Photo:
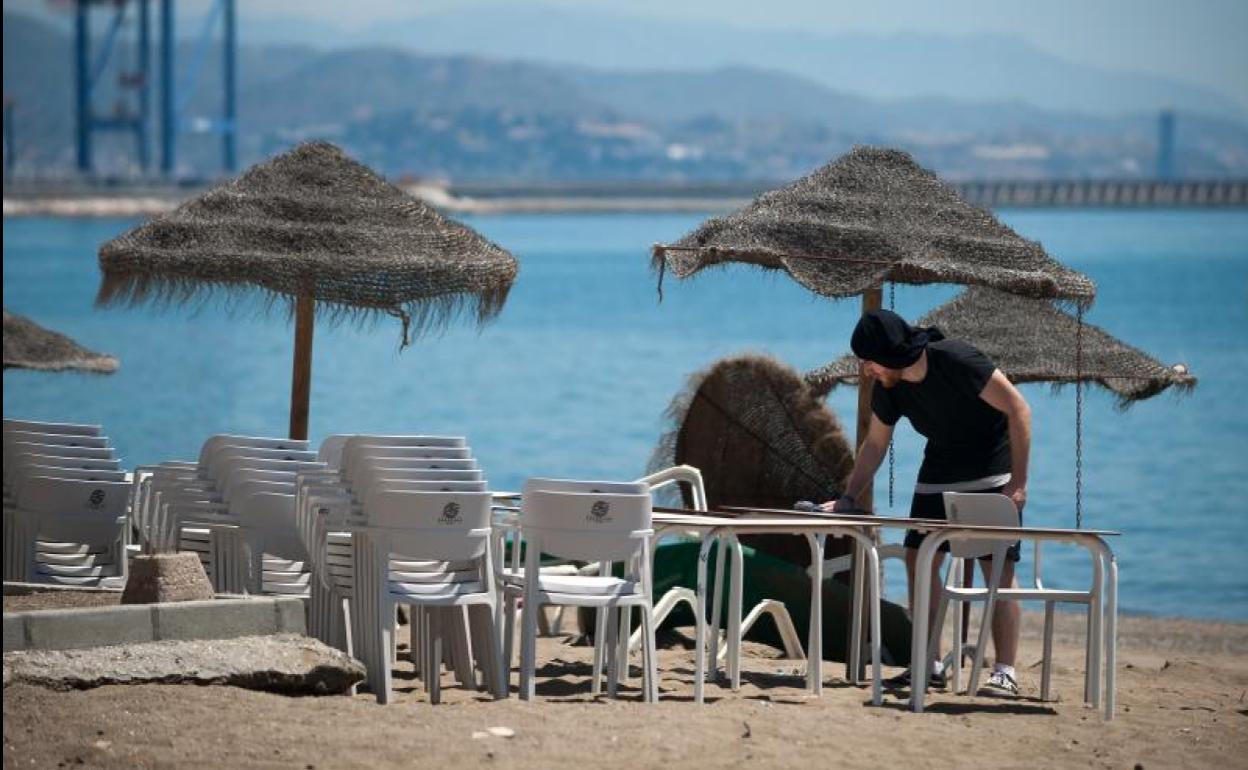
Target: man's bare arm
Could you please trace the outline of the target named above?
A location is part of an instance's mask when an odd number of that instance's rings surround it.
[[[850,510],[857,508],[857,500],[872,480],[884,456],[893,432],[893,427],[885,424],[873,414],[869,425],[867,437],[859,449],[842,498],[822,504],[825,510]]]
[[[1011,479],[1002,492],[1012,498],[1021,512],[1026,502],[1031,433],[1031,410],[1023,396],[998,368],[993,373],[989,381],[979,395],[982,399],[1007,416],[1011,455]]]

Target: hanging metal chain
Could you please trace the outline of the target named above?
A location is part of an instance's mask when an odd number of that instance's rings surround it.
[[[890,511],[894,508],[895,463],[894,441],[890,435],[890,440],[888,452],[889,467],[888,488],[888,503]],[[889,310],[895,312],[895,282],[889,282]]]
[[[1076,529],[1082,529],[1082,418],[1083,396],[1082,368],[1083,348],[1083,307],[1079,305],[1077,313],[1076,350],[1076,421],[1075,425],[1076,441]]]

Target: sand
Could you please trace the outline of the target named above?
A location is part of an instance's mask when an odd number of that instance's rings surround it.
[[[432,706],[404,663],[397,674],[398,703],[382,708],[367,693],[355,697],[291,698],[224,687],[116,686],[63,694],[19,684],[4,690],[4,767],[262,767],[285,768],[490,767],[701,768],[817,765],[856,768],[1082,767],[1097,768],[1245,767],[1248,760],[1248,625],[1123,617],[1119,650],[1119,714],[1111,724],[1082,703],[1082,648],[1079,616],[1060,617],[1054,685],[1057,702],[1038,702],[1039,619],[1028,614],[1022,649],[1022,697],[1006,700],[934,693],[927,714],[909,714],[899,694],[889,694],[883,708],[870,707],[868,690],[841,682],[843,666],[829,663],[824,694],[818,700],[803,693],[797,662],[776,659],[771,648],[748,644],[741,692],[711,685],[705,706],[691,703],[691,656],[680,633],[669,634],[660,661],[664,701],[654,706],[638,702],[637,678],[616,702],[588,693],[589,648],[569,645],[566,639],[543,639],[539,648],[538,700],[492,702],[481,693],[464,691],[445,675],[442,705]],[[490,727],[509,728],[512,738],[489,734]]]

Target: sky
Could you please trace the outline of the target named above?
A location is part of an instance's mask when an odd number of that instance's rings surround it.
[[[882,0],[870,3],[825,0],[641,0],[541,0],[531,5],[591,9],[631,16],[688,20],[708,19],[744,27],[796,28],[831,35],[854,31],[881,34],[906,32],[944,36],[991,34],[1014,36],[1068,60],[1116,70],[1159,74],[1214,89],[1248,106],[1248,0]],[[499,4],[500,0],[357,0],[345,4],[338,0],[243,0],[241,13],[269,16],[300,16],[356,27],[469,5]],[[188,0],[183,6],[206,6],[209,0]],[[350,18],[343,18],[343,8],[350,8]]]

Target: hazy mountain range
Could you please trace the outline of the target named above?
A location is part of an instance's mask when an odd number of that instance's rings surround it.
[[[240,159],[246,164],[304,137],[327,137],[390,174],[448,175],[455,178],[766,179],[793,177],[860,142],[903,146],[948,176],[1134,176],[1151,174],[1156,147],[1157,104],[1172,104],[1179,112],[1177,165],[1180,173],[1205,177],[1248,174],[1248,129],[1232,101],[1201,89],[1150,76],[1123,75],[1077,66],[1001,38],[824,38],[798,33],[753,33],[724,26],[696,27],[572,12],[539,20],[531,9],[476,7],[331,38],[320,28],[294,20],[243,26],[240,53]],[[27,170],[72,165],[73,96],[70,39],[62,24],[7,11],[4,15],[4,92],[14,102],[19,165]],[[187,134],[179,143],[186,171],[209,172],[217,162],[217,139]],[[204,76],[187,109],[187,118],[219,112],[215,51],[203,63]],[[122,170],[132,153],[124,136],[102,139],[96,152],[105,171]],[[706,66],[696,70],[671,66],[666,50],[684,36],[682,61],[693,55]],[[96,95],[96,110],[106,111],[120,96],[108,77]],[[753,57],[768,61],[768,68],[729,62]],[[189,41],[178,52],[184,64],[194,57]],[[367,46],[323,45],[328,38],[341,45],[368,38]],[[818,80],[793,74],[794,70],[822,73]]]

